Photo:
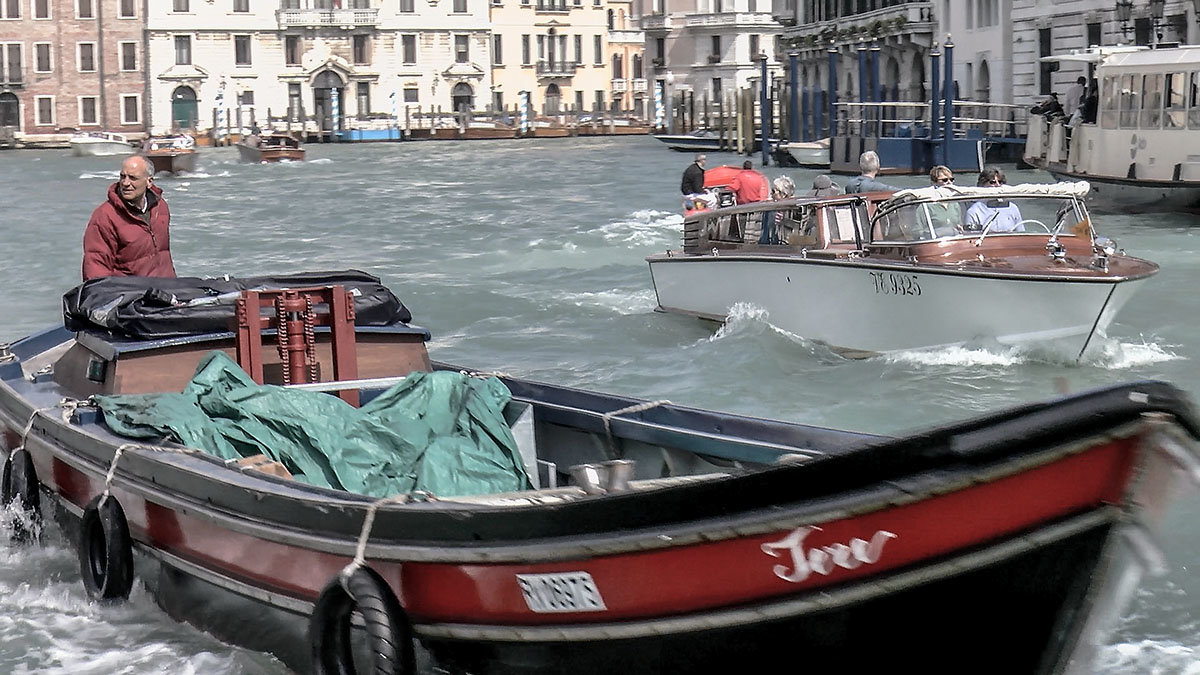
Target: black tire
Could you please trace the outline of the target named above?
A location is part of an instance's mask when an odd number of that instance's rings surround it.
[[[24,522],[18,521],[13,525],[12,540],[22,542],[36,539],[40,528],[40,486],[30,453],[23,447],[14,453],[5,461],[3,473],[3,487],[0,499],[5,507],[16,502],[28,514],[32,529],[26,526]]]
[[[5,506],[12,502],[10,485],[11,475],[11,458],[6,454],[3,466],[2,480],[0,478],[0,505]]]
[[[410,675],[415,672],[412,633],[406,614],[386,583],[375,571],[365,567],[358,567],[349,575],[343,586],[341,573],[334,577],[324,588],[315,605],[310,624],[310,639],[313,670],[316,675],[357,675],[350,639],[351,614],[357,608],[364,622],[372,661],[370,667],[370,675]]]
[[[122,601],[127,599],[131,590],[134,576],[132,553],[132,543],[125,514],[117,499],[110,495],[106,500],[99,494],[88,505],[84,512],[80,532],[79,555],[81,574],[86,589],[91,599],[109,601]]]

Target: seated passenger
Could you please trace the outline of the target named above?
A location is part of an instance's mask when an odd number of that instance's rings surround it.
[[[1023,232],[1022,217],[1018,207],[1006,198],[978,200],[968,208],[965,220],[965,230],[980,232],[985,229],[990,232]],[[987,167],[980,174],[976,185],[982,187],[998,187],[1006,184],[1004,172],[997,167]]]
[[[962,231],[962,216],[961,205],[956,202],[931,202],[926,205],[927,212],[935,235],[939,237],[956,235]],[[931,185],[935,188],[942,188],[953,184],[954,177],[952,171],[947,166],[939,165],[933,168],[930,173]]]

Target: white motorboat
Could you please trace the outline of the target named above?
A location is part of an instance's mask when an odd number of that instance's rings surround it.
[[[805,168],[817,168],[828,169],[830,165],[830,144],[829,137],[815,141],[805,142],[791,142],[779,144],[778,149],[787,153],[798,166]]]
[[[1092,194],[1110,206],[1129,211],[1191,210],[1200,208],[1200,111],[1192,92],[1200,78],[1200,46],[1171,48],[1119,47],[1096,48],[1080,54],[1070,54],[1042,59],[1094,63],[1099,89],[1096,121],[1080,123],[1069,129],[1067,120],[1060,117],[1048,120],[1043,115],[1030,115],[1024,161],[1061,179],[1083,179],[1092,184]]]
[[[966,344],[1056,343],[1079,359],[1143,282],[1159,270],[1155,263],[1118,253],[1112,241],[1096,235],[1083,200],[1090,186],[1083,182],[1051,185],[922,188],[895,192],[757,203],[694,213],[684,218],[684,248],[647,257],[660,310],[723,321],[736,303],[748,303],[768,311],[770,324],[802,337],[825,343],[848,356]]]
[[[126,136],[118,133],[94,131],[77,134],[68,140],[73,156],[106,156],[132,154],[135,149]]]

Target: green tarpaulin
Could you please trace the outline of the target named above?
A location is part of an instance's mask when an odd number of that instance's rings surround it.
[[[262,454],[282,463],[298,481],[378,497],[421,491],[444,496],[478,495],[529,488],[517,446],[503,413],[512,395],[497,378],[480,379],[454,372],[416,372],[357,409],[331,394],[257,384],[223,351],[206,354],[183,393],[101,396],[95,397],[108,426],[117,434],[133,438],[160,439],[165,437],[225,459],[237,459]]]

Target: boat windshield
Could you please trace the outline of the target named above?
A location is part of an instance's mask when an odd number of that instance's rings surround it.
[[[959,237],[981,236],[985,231],[989,234],[1014,233],[1048,234],[1056,231],[1061,236],[1087,236],[1089,227],[1086,214],[1075,199],[1067,197],[1000,197],[984,198],[975,196],[937,201],[915,201],[880,214],[873,223],[871,241],[917,242]]]

